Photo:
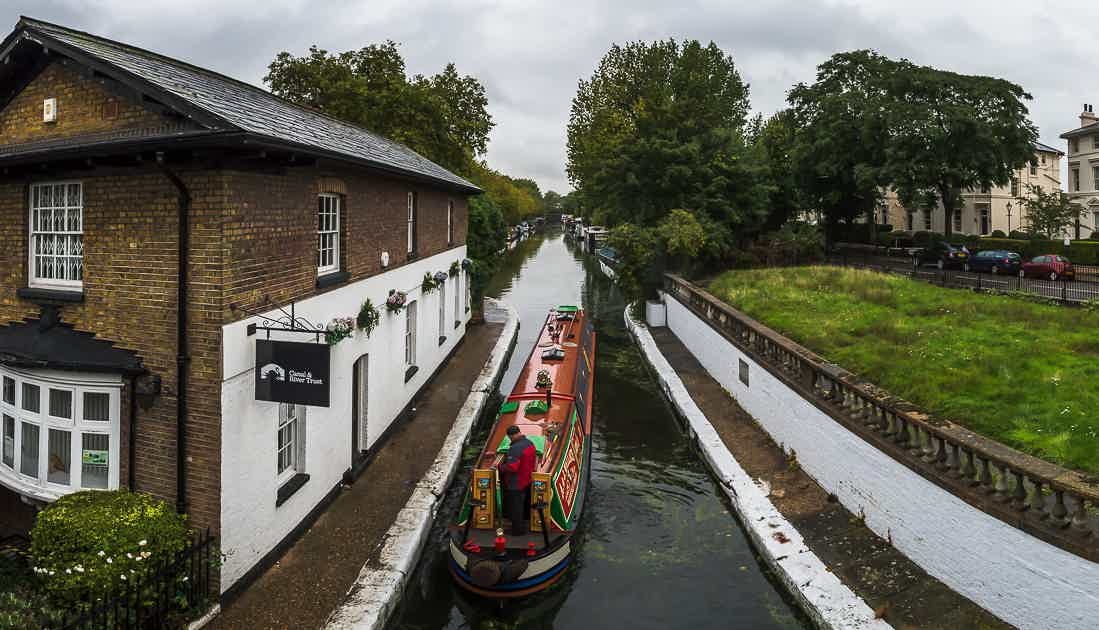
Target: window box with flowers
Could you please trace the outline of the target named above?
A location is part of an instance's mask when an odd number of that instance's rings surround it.
[[[456,260],[450,265],[449,270],[449,277],[456,277],[460,273],[461,267],[460,262]]]
[[[335,345],[341,341],[351,336],[354,332],[356,323],[354,319],[350,317],[337,317],[332,319],[327,325],[325,329],[325,340],[328,345]]]
[[[380,315],[378,310],[373,306],[372,301],[368,298],[361,306],[360,311],[356,319],[356,324],[359,330],[361,330],[369,337],[380,321]]]
[[[401,312],[405,308],[407,301],[407,296],[404,292],[395,290],[390,290],[385,305],[388,312],[396,314]]]

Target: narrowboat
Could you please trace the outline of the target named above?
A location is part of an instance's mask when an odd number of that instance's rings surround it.
[[[596,333],[584,310],[576,306],[559,306],[551,309],[513,390],[501,406],[473,470],[466,497],[456,519],[448,527],[449,569],[458,585],[476,594],[491,598],[513,598],[529,595],[548,587],[562,576],[570,561],[590,475],[592,411]],[[535,447],[536,459],[525,517],[525,536],[512,536],[512,525],[503,512],[501,477],[496,468],[502,462],[511,444],[507,429],[516,425]]]

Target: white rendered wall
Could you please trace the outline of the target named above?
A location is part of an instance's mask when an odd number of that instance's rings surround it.
[[[795,450],[800,466],[853,513],[865,515],[866,525],[942,582],[1009,623],[1025,629],[1096,628],[1099,623],[1099,565],[1045,543],[977,509],[925,479],[856,436],[774,377],[670,295],[665,295],[668,325],[712,376],[786,451]],[[749,387],[743,386],[738,377],[738,361],[742,358],[749,366]]]
[[[462,309],[460,327],[454,328],[453,292],[460,281],[462,291],[467,290],[466,273],[446,280],[445,344],[439,345],[438,290],[422,297],[420,287],[424,272],[448,271],[453,261],[460,261],[467,255],[465,246],[350,284],[295,304],[295,315],[322,327],[337,316],[356,317],[362,302],[369,297],[382,316],[369,339],[361,331],[331,347],[330,407],[306,407],[304,471],[311,479],[277,509],[276,442],[278,403],[254,400],[255,339],[267,337],[262,330],[252,337],[245,334],[248,323],[262,323],[256,316],[223,326],[221,512],[221,550],[225,557],[221,570],[221,588],[224,592],[290,532],[342,478],[351,465],[352,435],[352,370],[357,359],[369,353],[368,437],[371,447],[465,333],[468,314]],[[417,304],[417,374],[406,384],[404,357],[405,313],[391,314],[383,308],[389,289],[403,290]],[[299,334],[271,333],[271,339],[312,342],[314,338]],[[264,314],[273,318],[281,316],[277,311]]]

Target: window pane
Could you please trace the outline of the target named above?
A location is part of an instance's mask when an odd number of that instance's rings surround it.
[[[15,380],[6,376],[3,379],[3,402],[14,405],[15,403]]]
[[[104,489],[108,488],[109,454],[109,436],[104,434],[83,433],[82,438],[82,450],[81,454],[82,470],[81,486],[85,488],[98,489]]]
[[[14,457],[15,421],[13,417],[5,415],[3,417],[3,427],[2,458],[3,464],[10,468],[14,468]]]
[[[85,392],[83,395],[83,419],[87,421],[101,421],[105,422],[110,420],[110,395],[106,393],[101,393]]]
[[[40,411],[40,388],[36,385],[27,383],[23,383],[22,390],[22,409],[36,413]]]
[[[49,433],[47,478],[49,482],[66,485],[70,484],[71,446],[71,432],[63,430],[50,428]]]
[[[72,418],[72,392],[67,390],[59,390],[51,388],[49,391],[49,415],[62,418]]]
[[[20,468],[20,472],[26,475],[36,478],[38,477],[39,447],[39,426],[24,422],[21,423],[22,437]]]

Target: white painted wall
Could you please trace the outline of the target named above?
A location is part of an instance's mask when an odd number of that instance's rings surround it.
[[[448,304],[444,345],[439,345],[438,290],[422,297],[420,287],[424,272],[448,271],[452,262],[462,260],[467,254],[464,246],[325,293],[295,304],[295,315],[322,327],[337,316],[357,316],[361,303],[369,297],[381,313],[381,321],[368,340],[361,331],[333,346],[331,354],[330,408],[306,407],[304,469],[311,479],[282,505],[276,508],[276,436],[279,404],[254,400],[255,339],[265,338],[266,332],[248,337],[246,330],[249,323],[262,323],[257,316],[223,326],[221,549],[226,558],[221,569],[221,589],[226,590],[291,531],[341,479],[351,464],[352,432],[352,369],[357,359],[369,352],[368,438],[372,446],[464,334],[469,313],[461,312],[462,326],[453,328],[453,292],[460,281],[462,291],[468,290],[465,271],[446,281]],[[419,371],[405,384],[404,345],[405,313],[391,314],[383,308],[389,289],[403,290],[418,303],[417,354]],[[313,338],[298,334],[271,333],[271,339],[311,342]],[[278,311],[263,313],[270,318],[280,317]]]
[[[770,435],[788,451],[795,450],[800,466],[855,514],[865,514],[866,524],[932,575],[1002,619],[1021,628],[1046,629],[1095,628],[1099,617],[1099,566],[1035,538],[975,508],[923,478],[853,434],[778,380],[671,296],[666,295],[668,325],[707,370]],[[738,359],[749,363],[749,388],[738,379]]]

